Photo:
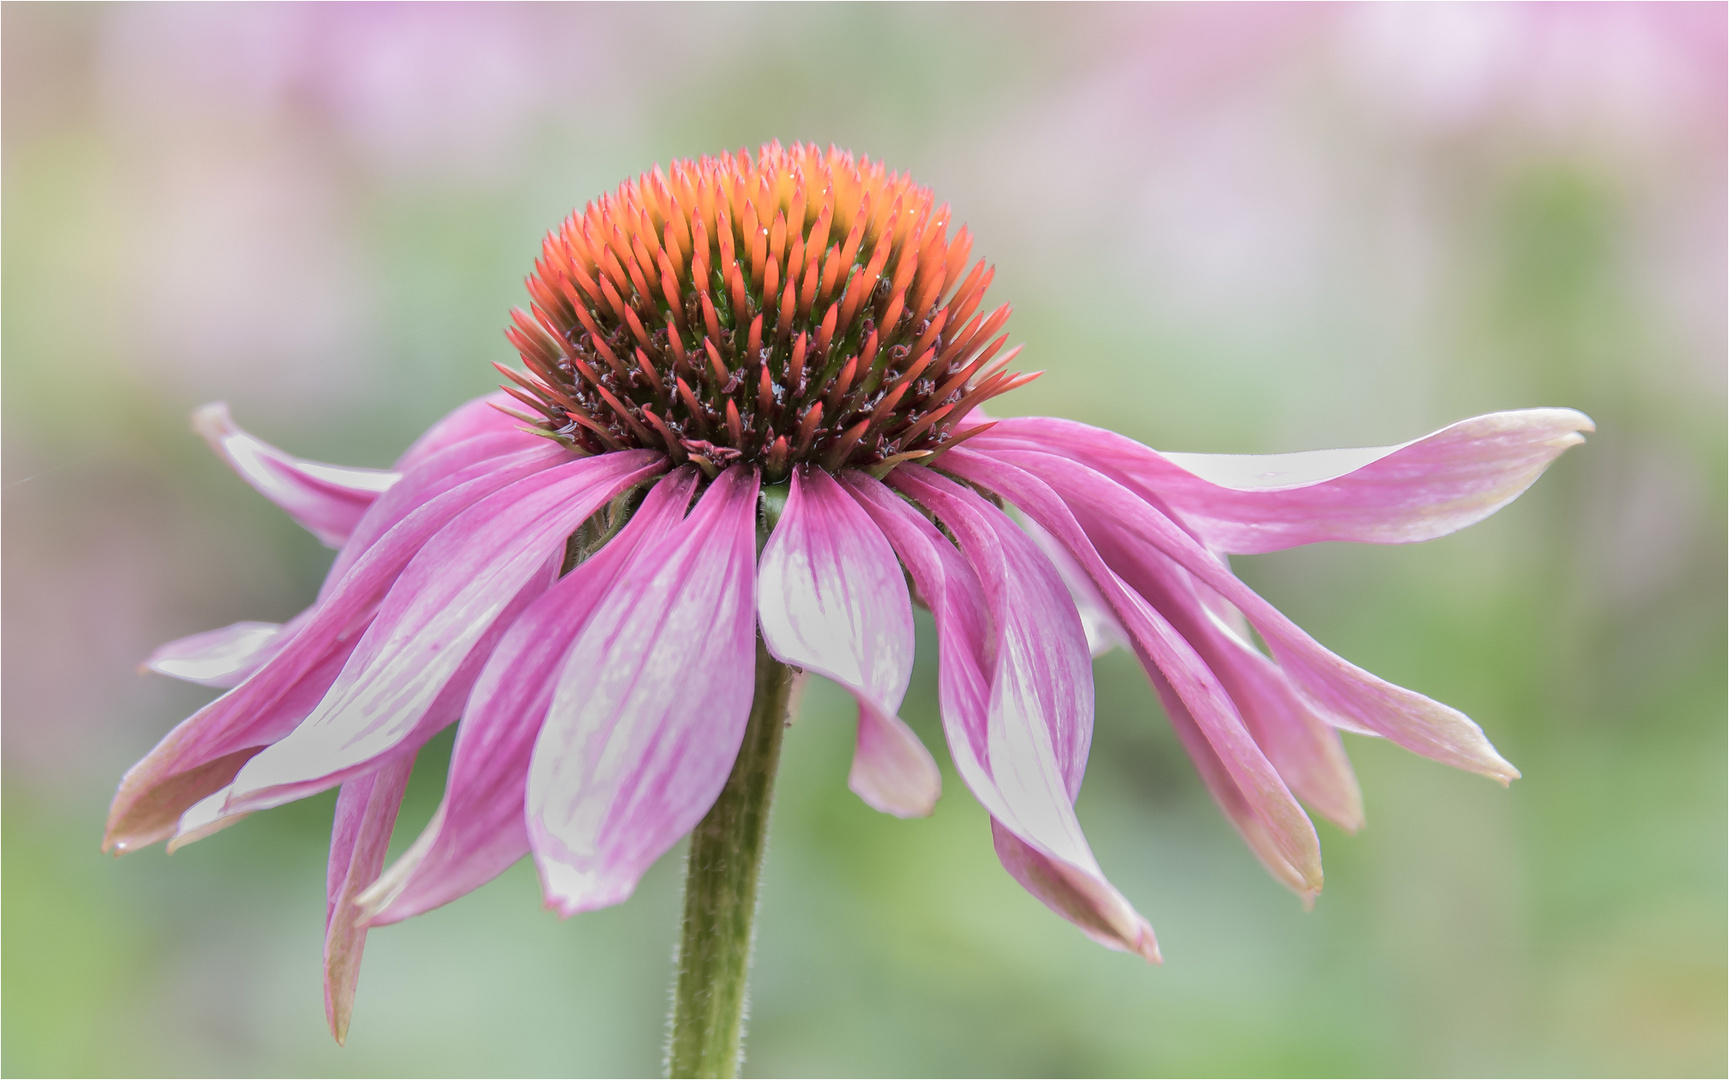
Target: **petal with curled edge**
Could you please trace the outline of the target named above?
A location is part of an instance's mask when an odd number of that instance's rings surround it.
[[[1493,413],[1461,421],[1412,442],[1394,446],[1261,455],[1163,454],[1115,433],[1071,421],[1047,418],[1007,419],[971,442],[978,451],[1010,446],[1060,455],[1088,464],[1165,511],[1211,546],[1230,554],[1261,553],[1324,540],[1404,544],[1438,537],[1480,521],[1516,498],[1565,450],[1584,441],[1582,433],[1595,430],[1590,418],[1574,410],[1547,408]]]
[[[294,457],[240,429],[232,420],[225,402],[205,405],[193,413],[192,429],[205,438],[211,449],[261,494],[280,507],[327,546],[340,547],[362,515],[377,497],[400,479],[400,472],[332,465]]]
[[[869,806],[900,817],[928,816],[940,794],[940,771],[928,751],[898,715],[913,670],[914,630],[910,600],[896,554],[871,519],[825,470],[795,469],[786,506],[763,551],[758,569],[758,615],[766,647],[780,661],[825,676],[851,691],[858,703],[858,730],[849,785]]]
[[[326,1019],[338,1044],[345,1043],[368,928],[356,902],[359,894],[376,879],[383,863],[416,755],[412,751],[389,759],[372,771],[344,782],[337,798],[327,870],[327,924],[324,954]]]
[[[537,573],[561,558],[566,537],[616,495],[666,468],[665,457],[646,451],[626,451],[566,462],[529,475],[475,503],[438,532],[402,571],[340,676],[318,708],[290,734],[248,762],[236,777],[227,810],[234,813],[279,805],[328,787],[427,730],[429,717],[441,724],[455,719],[467,690],[458,675],[476,678],[491,644],[532,596],[551,584],[550,575],[536,588]],[[434,706],[449,700],[450,711],[442,716]]]
[[[1322,877],[1319,842],[1311,823],[1245,726],[1236,705],[1213,670],[1198,652],[1194,642],[1167,617],[1172,608],[1164,594],[1132,587],[1107,564],[1064,501],[1035,475],[985,455],[958,449],[945,456],[945,467],[956,475],[986,487],[1009,500],[1051,534],[1085,570],[1128,633],[1143,666],[1166,699],[1167,710],[1218,802],[1257,854],[1279,880],[1308,900],[1321,889]],[[1183,708],[1172,708],[1173,693]]]
[[[1131,491],[1081,463],[1048,454],[992,446],[990,457],[1019,466],[1056,489],[1090,531],[1120,533],[1122,557],[1152,561],[1169,559],[1238,608],[1267,643],[1279,665],[1310,704],[1334,726],[1379,735],[1424,756],[1507,783],[1520,774],[1498,754],[1478,726],[1456,710],[1374,676],[1332,654],[1234,576],[1227,566],[1163,513]]]
[[[335,568],[302,628],[280,651],[234,688],[181,723],[124,776],[112,805],[102,849],[125,852],[174,835],[179,818],[196,802],[230,782],[243,762],[285,735],[311,712],[333,683],[403,567],[452,518],[498,488],[569,458],[557,445],[543,443],[528,450],[475,461],[451,473],[444,468],[446,457],[466,455],[466,444],[409,472],[370,512],[338,559],[357,551],[349,570],[338,576]],[[360,552],[361,536],[373,514],[390,511],[387,505],[405,492],[425,497],[373,543]]]
[[[871,477],[849,472],[842,481],[885,533],[936,618],[940,650],[939,690],[944,726],[958,772],[992,817],[1000,857],[1007,871],[1036,897],[1101,943],[1158,962],[1158,949],[1150,926],[1104,877],[1082,833],[1072,805],[1084,768],[1091,716],[1091,674],[1084,633],[1056,572],[1008,517],[971,492],[926,471],[903,465],[890,478],[943,520],[960,540],[965,557],[913,507]]]
[[[684,467],[663,478],[646,496],[625,527],[599,551],[575,567],[525,610],[493,651],[472,690],[456,738],[445,795],[426,830],[361,899],[374,926],[393,923],[452,901],[495,877],[530,851],[525,815],[525,793],[531,753],[572,643],[640,546],[656,544],[680,523],[696,482],[694,468]]]
[[[754,608],[758,479],[755,471],[736,465],[712,481],[688,517],[658,543],[640,548],[572,645],[531,756],[526,795],[528,831],[547,904],[567,916],[627,899],[649,865],[696,825],[721,793],[742,744],[755,693],[756,621]]]

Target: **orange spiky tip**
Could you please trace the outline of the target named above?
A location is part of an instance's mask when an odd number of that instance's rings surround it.
[[[537,429],[584,453],[651,447],[714,472],[738,461],[758,466],[771,483],[800,463],[885,472],[901,461],[930,459],[958,441],[957,426],[979,403],[1031,380],[1005,369],[1017,350],[1001,354],[1010,307],[980,308],[993,273],[981,260],[967,270],[972,238],[964,225],[951,237],[949,208],[904,175],[834,148],[771,143],[752,158],[746,151],[658,167],[572,214],[546,238],[528,285],[530,311],[514,310],[509,336],[528,371],[500,368]]]

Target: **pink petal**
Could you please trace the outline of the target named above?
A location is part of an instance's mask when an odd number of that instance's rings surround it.
[[[1109,605],[1087,574],[1062,545],[1035,521],[1023,520],[1022,526],[1052,563],[1068,590],[1083,624],[1090,654],[1095,658],[1119,647],[1131,647],[1127,633],[1118,622]]]
[[[386,761],[373,771],[344,783],[337,799],[327,873],[327,928],[325,944],[325,1004],[328,1023],[338,1044],[345,1043],[367,930],[355,898],[376,878],[383,863],[414,762],[413,752]]]
[[[445,796],[427,829],[362,900],[375,926],[396,922],[454,900],[492,879],[530,851],[525,815],[525,793],[531,753],[572,642],[640,547],[655,545],[680,523],[696,482],[693,468],[677,469],[649,492],[624,529],[596,554],[581,563],[532,604],[504,635],[475,683],[456,737]]]
[[[945,469],[1003,495],[1057,539],[1086,571],[1128,634],[1143,665],[1162,692],[1180,736],[1188,726],[1202,738],[1184,740],[1222,807],[1275,876],[1305,898],[1319,891],[1322,880],[1319,841],[1310,822],[1244,725],[1233,700],[1195,647],[1196,625],[1175,627],[1165,614],[1174,610],[1167,593],[1150,594],[1141,581],[1127,583],[1109,566],[1058,494],[1030,473],[990,457],[958,449],[945,456]],[[1182,708],[1172,708],[1173,693]]]
[[[1024,469],[1050,484],[1094,531],[1121,533],[1123,556],[1173,560],[1242,611],[1306,699],[1335,726],[1382,735],[1416,753],[1505,782],[1517,777],[1519,772],[1498,755],[1478,726],[1456,710],[1378,678],[1327,651],[1266,601],[1236,579],[1220,560],[1158,510],[1127,489],[1084,465],[1053,455],[992,446],[989,457]]]
[[[448,492],[459,490],[476,480],[491,479],[499,480],[485,494],[541,468],[572,460],[572,455],[556,444],[514,431],[476,436],[447,446],[419,461],[367,511],[337,555],[320,591],[321,600],[372,547],[411,515]],[[470,504],[484,495],[475,495]]]
[[[924,817],[932,813],[941,793],[941,775],[936,762],[915,732],[896,715],[883,713],[861,700],[854,755],[848,778],[848,787],[873,809],[902,818]]]
[[[850,787],[873,808],[902,817],[928,816],[940,794],[940,772],[928,751],[897,715],[911,676],[914,657],[914,626],[905,581],[892,549],[872,520],[832,477],[822,470],[797,469],[785,508],[762,553],[758,573],[758,615],[765,645],[780,661],[826,676],[851,691],[858,701],[859,723]]]
[[[184,637],[158,647],[142,662],[142,668],[185,681],[212,687],[231,688],[277,653],[296,632],[310,612],[304,612],[286,624],[246,621]]]
[[[288,623],[240,622],[173,641],[158,648],[143,662],[142,667],[168,676],[209,686],[232,688],[281,649],[311,614],[310,608]],[[490,467],[499,450],[524,448],[519,437],[485,443],[466,442],[457,453],[439,456],[432,468],[412,470],[366,514],[356,536],[350,538],[326,582],[327,590],[378,537],[437,492],[446,490]],[[527,447],[545,453],[544,449],[530,442]]]
[[[1194,643],[1238,705],[1248,729],[1294,793],[1340,828],[1353,832],[1365,824],[1361,792],[1337,731],[1300,693],[1283,670],[1251,643],[1252,630],[1240,610],[1188,573],[1165,562],[1173,623]],[[1133,560],[1120,560],[1109,550],[1113,531],[1107,528],[1088,532],[1109,564],[1139,590]],[[1153,599],[1155,606],[1163,610],[1164,599]]]
[[[1056,573],[1027,536],[992,505],[935,474],[904,464],[890,475],[895,484],[935,512],[958,537],[965,559],[923,516],[876,481],[852,472],[844,482],[890,541],[935,616],[941,649],[940,693],[944,725],[958,772],[993,818],[993,829],[1012,835],[997,847],[1006,869],[1041,901],[1106,945],[1158,960],[1152,928],[1103,877],[1073,811],[1090,737],[1092,683],[1084,631]]]
[[[627,451],[566,462],[531,474],[475,503],[434,536],[403,570],[328,696],[296,730],[247,763],[235,780],[228,811],[255,810],[300,798],[329,786],[415,736],[427,737],[455,718],[493,642],[527,603],[551,584],[567,536],[614,496],[665,468],[665,458],[647,451]]]
[[[533,752],[525,798],[529,832],[546,899],[564,915],[614,904],[628,897],[648,866],[698,823],[721,792],[742,741],[754,694],[755,620],[754,606],[757,475],[737,465],[713,481],[685,522],[659,543],[639,549],[573,645]]]
[[[1251,793],[1238,782],[1232,771],[1233,762],[1215,746],[1185,699],[1157,666],[1147,666],[1146,671],[1175,733],[1218,806],[1271,875],[1303,900],[1305,907],[1311,907],[1323,884],[1317,844],[1306,866],[1295,865],[1285,852],[1292,847],[1290,830],[1275,829],[1261,812]]]
[[[243,431],[232,422],[225,402],[205,405],[193,413],[193,429],[245,480],[330,547],[340,547],[371,503],[401,477],[397,472],[330,465],[293,457]]]
[[[527,451],[480,461],[452,475],[454,486],[418,485],[429,498],[399,520],[376,542],[357,555],[347,571],[328,580],[304,627],[273,657],[232,690],[181,723],[123,778],[111,809],[103,850],[127,851],[174,834],[179,817],[196,802],[230,782],[244,761],[291,731],[326,694],[376,612],[379,604],[408,561],[452,518],[498,488],[569,457],[556,445],[544,444]],[[401,490],[417,486],[415,469],[367,515],[385,511]],[[338,559],[358,550],[365,520]]]
[[[247,692],[247,683],[212,702],[179,725],[125,775],[112,805],[102,849],[120,854],[176,836],[176,847],[214,832],[238,819],[221,820],[220,804],[193,816],[193,809],[203,805],[215,793],[224,793],[242,766],[272,742],[283,737],[311,712],[337,678],[356,642],[352,640],[328,642],[309,666],[270,692]],[[244,708],[245,701],[257,700],[257,708]],[[182,819],[189,814],[193,819],[183,827]]]
[[[991,823],[993,844],[1003,866],[1018,883],[1047,906],[1081,929],[1086,935],[1107,948],[1138,954],[1153,963],[1163,963],[1152,929],[1102,877],[1046,855],[1025,842],[993,816]]]
[[[227,814],[223,808],[232,789],[231,783],[225,783],[220,789],[195,803],[180,816],[176,829],[166,844],[166,850],[170,855],[185,845],[201,840],[234,824],[250,815],[246,813]]]
[[[1174,516],[1209,545],[1233,554],[1267,552],[1326,539],[1402,544],[1441,536],[1482,520],[1518,496],[1567,448],[1584,442],[1581,432],[1595,430],[1589,417],[1570,409],[1531,409],[1488,414],[1456,423],[1418,440],[1397,446],[1259,456],[1164,454],[1110,432],[1069,421],[1044,418],[1008,419],[969,444],[982,452],[1010,446],[1058,454],[1088,464]]]
[[[521,431],[524,426],[522,422],[500,411],[499,406],[511,406],[515,401],[502,391],[496,392],[471,400],[453,410],[421,435],[399,458],[394,467],[400,471],[407,471],[452,446],[481,435],[508,433],[520,434],[523,439],[532,441],[539,438]]]
[[[986,674],[985,644],[991,633],[991,622],[978,578],[957,549],[914,508],[882,484],[861,473],[848,472],[840,477],[844,486],[879,527],[908,571],[923,603],[933,612],[939,640],[939,705],[950,744],[958,738],[974,740],[969,756],[976,759],[987,753],[983,718],[989,710],[989,685]]]
[[[992,677],[992,711],[1004,710],[1005,737],[1021,740],[1030,738],[1017,732],[1043,730],[1052,752],[1069,799],[1078,793],[1090,745],[1093,697],[1091,666],[1082,626],[1058,574],[1034,544],[1007,516],[982,498],[939,475],[914,466],[891,474],[890,483],[918,500],[948,526],[978,578],[994,625],[985,649]],[[1047,783],[1047,778],[1027,780],[1038,787]],[[1013,767],[1026,768],[1027,762],[1017,758]]]
[[[1239,706],[1248,729],[1291,790],[1313,809],[1344,830],[1354,832],[1365,824],[1361,791],[1337,731],[1302,697],[1279,666],[1223,627],[1207,639],[1211,648],[1203,653]]]

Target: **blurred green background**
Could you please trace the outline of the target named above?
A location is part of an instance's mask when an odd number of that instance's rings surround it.
[[[1371,822],[1357,837],[1321,825],[1329,885],[1311,914],[1264,874],[1211,804],[1128,656],[1098,661],[1098,730],[1080,810],[1103,866],[1159,930],[1163,968],[1101,950],[1023,893],[995,863],[985,816],[951,773],[935,817],[908,823],[873,814],[845,790],[851,706],[831,685],[811,685],[788,742],[765,880],[747,1069],[755,1075],[1562,1074],[1723,1075],[1725,1068],[1725,6],[989,7],[125,6],[4,5],[4,1072],[9,1075],[608,1075],[658,1070],[682,854],[666,856],[626,906],[561,922],[543,910],[527,865],[451,906],[372,935],[347,1049],[324,1031],[318,969],[330,795],[262,815],[167,859],[157,848],[116,862],[96,852],[107,801],[122,771],[211,693],[134,672],[155,643],[243,618],[283,619],[307,603],[331,556],[209,457],[185,423],[197,403],[227,398],[240,422],[297,454],[382,466],[434,417],[495,383],[488,362],[514,359],[500,332],[544,231],[569,210],[657,162],[778,139],[835,142],[917,175],[973,226],[1039,381],[1000,410],[1080,417],[1171,450],[1249,452],[1399,442],[1476,412],[1543,404],[1583,408],[1600,428],[1511,508],[1468,532],[1415,548],[1317,547],[1237,561],[1247,580],[1346,658],[1471,713],[1526,776],[1509,790],[1351,736]],[[936,720],[934,652],[926,619],[907,716],[948,768]],[[397,835],[403,845],[435,806],[444,765],[426,753]]]

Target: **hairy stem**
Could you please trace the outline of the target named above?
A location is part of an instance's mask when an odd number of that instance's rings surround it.
[[[737,1077],[741,1060],[747,977],[751,956],[758,876],[765,847],[771,799],[795,671],[774,659],[758,639],[755,694],[743,744],[721,796],[690,836],[684,910],[669,1045],[668,1068],[670,1077]]]

